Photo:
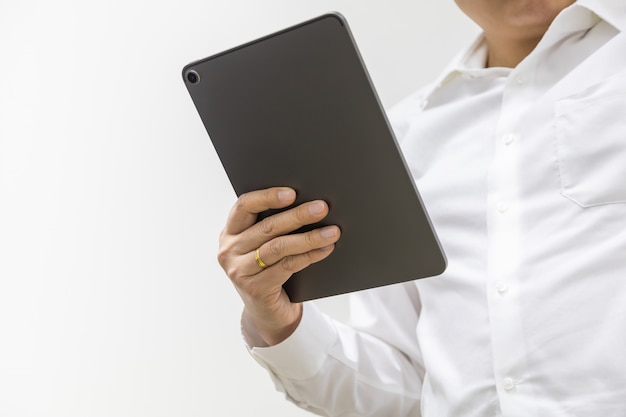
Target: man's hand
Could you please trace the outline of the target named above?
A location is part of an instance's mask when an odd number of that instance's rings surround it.
[[[298,325],[302,315],[302,304],[291,303],[282,286],[292,274],[327,257],[333,251],[335,242],[339,239],[340,231],[337,226],[329,226],[299,234],[288,234],[305,225],[316,223],[323,219],[328,213],[328,205],[323,201],[312,201],[266,218],[256,224],[257,214],[267,210],[287,207],[295,201],[296,193],[291,188],[272,188],[243,194],[232,208],[225,227],[220,236],[218,261],[237,289],[245,305],[244,312],[256,327],[260,335],[269,346],[279,343],[291,335]],[[254,253],[258,248],[258,262]]]

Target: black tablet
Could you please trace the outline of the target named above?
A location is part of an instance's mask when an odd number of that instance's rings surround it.
[[[329,203],[330,213],[323,222],[307,229],[335,223],[342,229],[342,235],[333,253],[328,258],[293,275],[284,286],[292,301],[297,302],[438,275],[446,268],[446,259],[357,49],[345,20],[340,14],[330,13],[188,65],[183,70],[183,79],[219,157],[237,195],[254,190],[277,186],[290,186],[298,192],[296,204],[321,198]]]

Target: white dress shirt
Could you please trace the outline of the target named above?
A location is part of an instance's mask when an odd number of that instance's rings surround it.
[[[315,413],[332,416],[515,417],[626,417],[626,33],[626,2],[622,0],[580,0],[560,13],[536,49],[514,69],[484,68],[486,48],[482,38],[456,59],[433,86],[404,100],[389,117],[448,258],[449,266],[442,276],[352,294],[350,327],[327,318],[311,304],[305,304],[303,320],[294,334],[278,346],[261,348],[253,329],[244,322],[244,334],[254,357],[266,367],[289,399]]]

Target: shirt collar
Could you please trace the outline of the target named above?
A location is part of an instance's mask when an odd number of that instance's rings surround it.
[[[460,76],[469,79],[484,77],[492,77],[507,76],[512,70],[508,68],[486,68],[487,54],[487,46],[483,33],[468,47],[460,52],[445,68],[435,82],[426,89],[423,96],[422,108],[428,107],[429,98],[438,90],[454,78]]]
[[[588,29],[603,19],[622,32],[626,31],[626,0],[577,0],[574,4],[563,11],[557,18],[546,34],[546,37],[556,36],[560,33]],[[456,56],[444,70],[436,81],[425,91],[423,107],[427,106],[429,97],[450,80],[457,75],[466,75],[471,78],[479,76],[506,76],[513,70],[506,68],[485,68],[487,53],[487,46],[482,33],[469,47]],[[545,43],[545,39],[540,43]]]
[[[623,0],[578,0],[575,5],[581,6],[591,11],[602,19],[609,23],[617,29],[622,32],[626,31],[626,2]]]

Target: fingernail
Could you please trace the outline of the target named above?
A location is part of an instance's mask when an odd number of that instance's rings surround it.
[[[324,203],[320,202],[316,202],[309,205],[309,210],[312,215],[318,215],[322,213],[323,213],[325,207]]]
[[[331,238],[335,236],[337,232],[335,227],[331,226],[323,228],[322,228],[320,232],[322,237],[327,238]]]
[[[278,197],[281,202],[289,202],[293,200],[294,196],[294,191],[292,190],[282,190],[278,192]]]

